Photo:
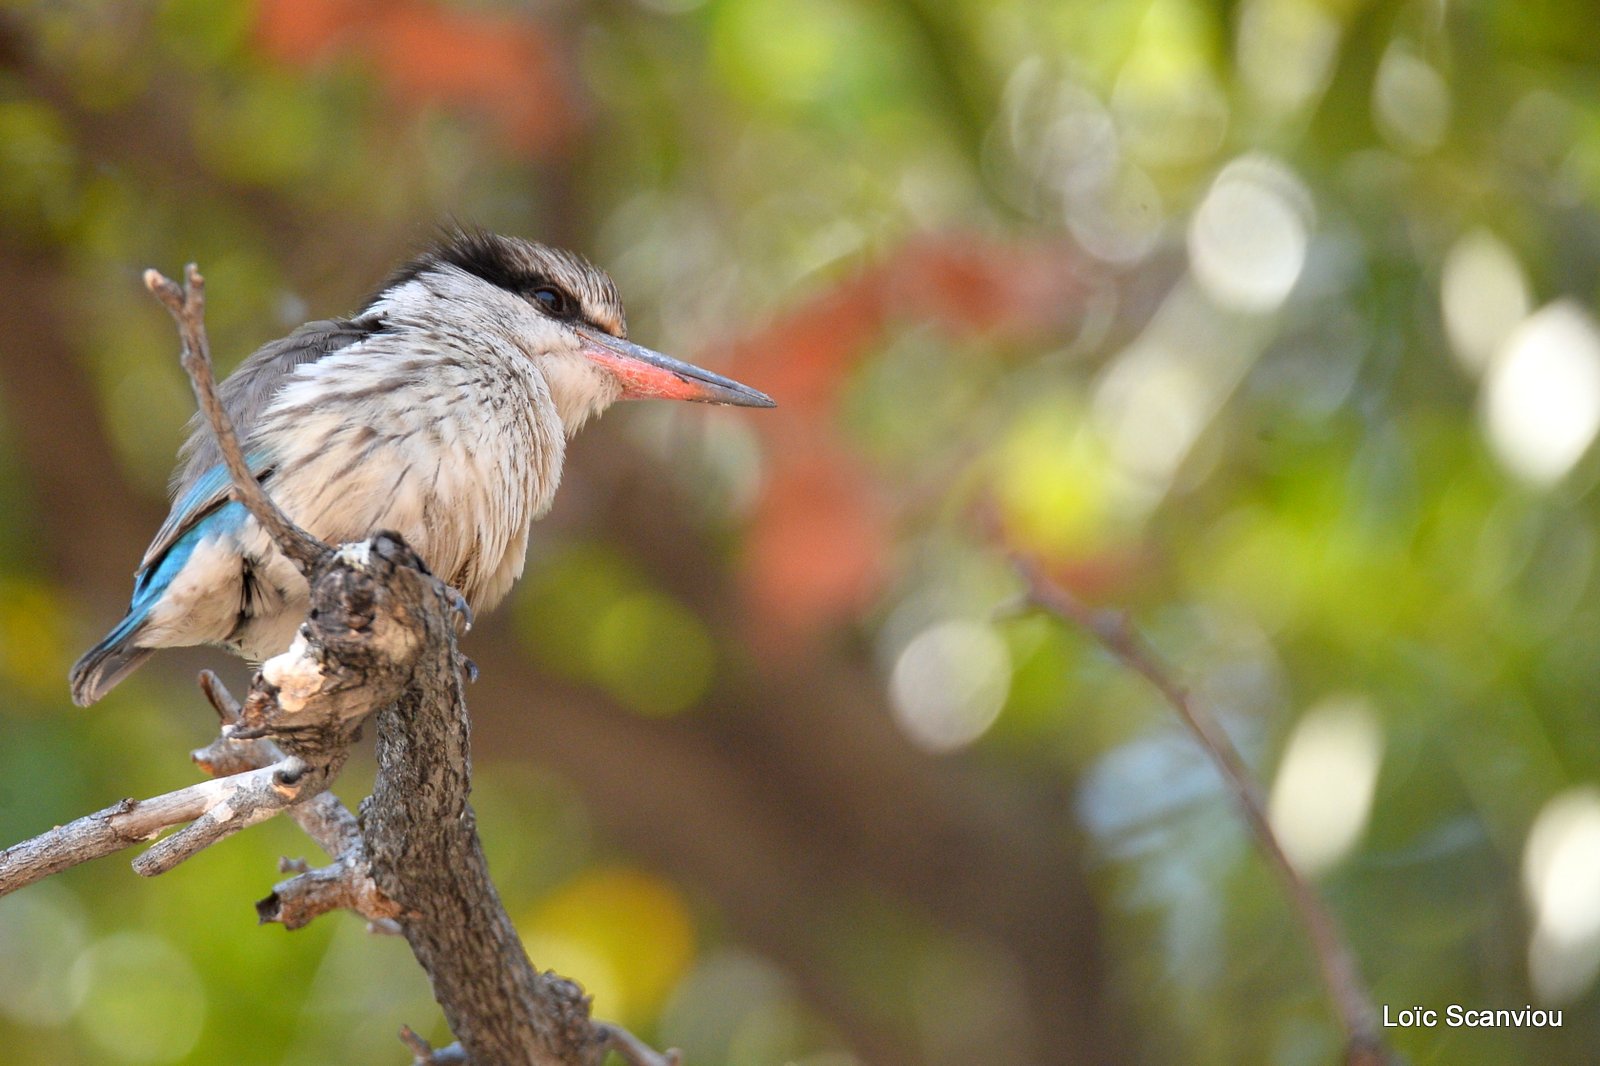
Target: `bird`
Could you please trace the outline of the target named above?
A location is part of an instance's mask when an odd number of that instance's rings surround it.
[[[479,613],[502,601],[523,572],[531,524],[549,510],[560,482],[568,438],[618,400],[651,397],[760,408],[776,406],[766,393],[628,341],[622,302],[612,278],[577,254],[519,237],[460,227],[447,231],[392,273],[352,317],[310,322],[257,350],[218,386],[218,396],[235,427],[247,465],[288,518],[327,543],[351,542],[383,529],[396,531]],[[130,605],[123,619],[72,667],[69,678],[73,702],[88,707],[162,648],[216,645],[259,663],[287,649],[310,607],[307,582],[230,491],[230,480],[210,427],[196,415],[173,478],[171,510],[138,564]]]

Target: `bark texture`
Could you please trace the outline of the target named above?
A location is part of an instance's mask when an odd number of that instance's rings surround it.
[[[422,652],[399,699],[379,713],[377,721],[378,774],[373,794],[362,807],[361,821],[373,877],[380,891],[400,908],[399,927],[429,978],[451,1029],[472,1061],[486,1063],[572,1064],[598,1062],[600,1039],[589,1019],[587,998],[573,981],[533,968],[491,881],[469,800],[471,769],[470,730],[455,647],[453,613],[442,594],[444,587],[414,567],[418,564],[386,549],[374,563],[391,571],[372,589],[383,601],[375,612],[411,619],[423,631]],[[338,591],[339,603],[359,603],[368,592],[360,583]]]

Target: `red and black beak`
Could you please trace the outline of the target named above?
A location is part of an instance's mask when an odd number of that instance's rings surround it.
[[[622,398],[663,398],[707,403],[767,408],[776,407],[775,402],[764,393],[722,376],[580,324],[576,329],[581,341],[581,353],[615,376],[623,385]]]

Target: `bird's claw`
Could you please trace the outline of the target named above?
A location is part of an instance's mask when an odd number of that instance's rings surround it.
[[[470,632],[474,621],[474,615],[470,605],[462,593],[452,586],[445,585],[445,595],[449,606],[459,621],[460,633],[464,635]],[[468,657],[457,651],[456,656],[458,668],[469,684],[477,680],[479,673],[477,665]]]
[[[446,585],[445,592],[447,601],[451,609],[459,618],[462,634],[469,633],[472,628],[474,620],[474,614],[468,602],[462,593],[453,587]]]

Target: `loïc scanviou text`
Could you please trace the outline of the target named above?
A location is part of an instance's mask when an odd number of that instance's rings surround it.
[[[1563,1023],[1561,1010],[1549,1010],[1528,1005],[1519,1008],[1483,1009],[1471,1008],[1458,1004],[1451,1004],[1441,1009],[1414,1006],[1403,1008],[1383,1007],[1383,1026],[1387,1028],[1436,1028],[1442,1025],[1451,1028],[1494,1027],[1535,1028],[1560,1028]]]

